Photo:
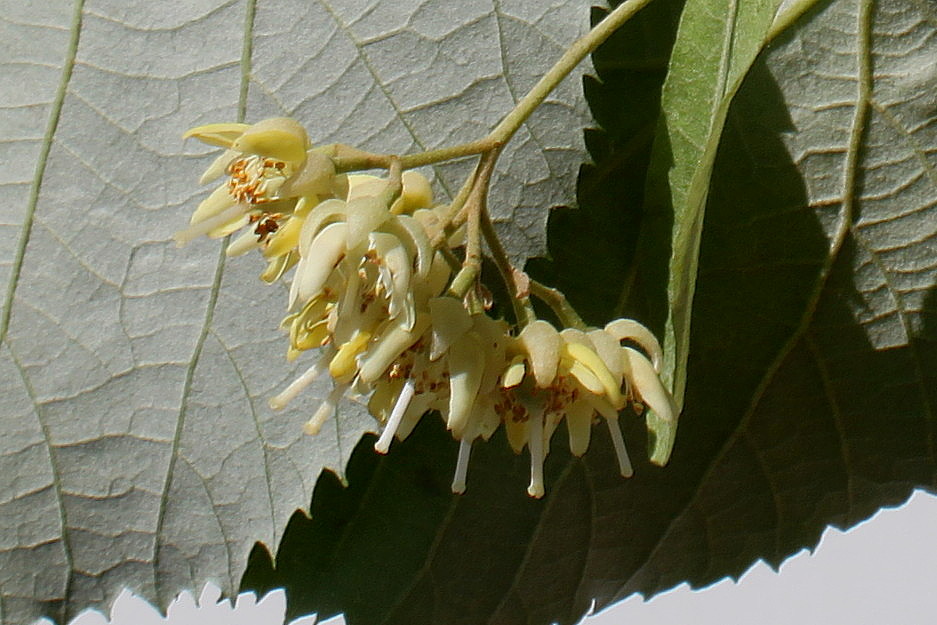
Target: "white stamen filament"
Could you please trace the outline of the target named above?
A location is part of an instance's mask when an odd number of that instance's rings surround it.
[[[401,390],[385,427],[374,447],[375,451],[384,454],[388,452],[391,442],[415,393],[415,386],[412,380],[408,379]]]
[[[528,434],[528,447],[530,455],[531,465],[531,480],[528,489],[528,494],[533,497],[540,498],[544,495],[543,466],[544,461],[543,438],[543,419],[542,415],[536,415],[531,418],[528,425],[529,429]]]
[[[314,414],[303,428],[304,433],[312,436],[317,435],[324,423],[335,414],[338,402],[344,395],[350,384],[337,384],[333,389]]]
[[[633,468],[627,452],[617,417],[613,419],[607,417],[606,420],[618,461],[620,469],[620,474],[625,478],[633,476]]]
[[[458,494],[464,493],[466,489],[466,483],[467,469],[473,440],[464,437],[460,442],[456,467],[451,487],[452,492]]]
[[[310,367],[299,377],[291,383],[281,392],[268,400],[268,404],[272,410],[281,410],[305,388],[310,384],[326,369],[333,354],[333,350],[328,350]]]

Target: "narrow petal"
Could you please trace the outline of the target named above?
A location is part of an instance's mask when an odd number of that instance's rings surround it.
[[[526,372],[525,361],[523,355],[516,355],[510,362],[506,368],[502,376],[501,384],[503,388],[513,388],[521,383]]]
[[[347,246],[352,249],[367,240],[369,235],[377,230],[391,216],[385,204],[377,198],[369,196],[355,199],[346,204],[346,219],[348,224],[347,237]]]
[[[293,278],[289,300],[289,308],[293,308],[297,301],[304,302],[317,295],[326,283],[332,272],[344,256],[346,251],[345,243],[346,225],[341,223],[336,223],[328,226],[319,233],[305,253]]]
[[[528,442],[529,430],[528,424],[529,420],[514,420],[510,415],[506,415],[504,421],[506,434],[510,445],[515,453],[519,453]]]
[[[208,234],[220,227],[239,219],[247,212],[248,207],[240,205],[235,205],[222,212],[219,214],[191,226],[174,234],[174,238],[178,246],[182,246],[201,235]]]
[[[396,214],[408,214],[422,208],[428,208],[432,206],[433,196],[431,185],[425,176],[415,170],[409,170],[402,173],[402,190],[401,195],[393,204],[391,211]]]
[[[417,278],[421,280],[428,276],[432,263],[434,253],[428,237],[422,225],[410,216],[402,215],[390,218],[382,224],[381,230],[397,237],[406,248],[410,257],[414,259],[414,268]]]
[[[346,379],[354,376],[357,370],[356,361],[357,356],[366,348],[372,333],[365,331],[360,331],[350,340],[340,346],[336,354],[330,362],[329,369],[331,376],[337,381],[351,381]]]
[[[302,168],[288,179],[279,190],[279,196],[284,197],[314,196],[327,197],[332,194],[332,182],[336,173],[333,161],[325,155],[315,152],[310,152],[305,155],[305,161]]]
[[[345,221],[346,213],[346,205],[344,201],[334,199],[330,199],[315,205],[307,215],[301,231],[298,245],[300,253],[304,255],[317,235],[326,227],[334,222]]]
[[[183,140],[193,137],[207,144],[226,148],[230,148],[233,143],[250,125],[242,123],[216,123],[195,127],[190,129],[183,134]]]
[[[432,322],[432,333],[431,346],[429,358],[434,362],[447,352],[451,345],[468,331],[472,325],[471,317],[460,300],[452,297],[438,297],[430,300],[428,305]]]
[[[233,150],[227,149],[221,155],[216,158],[200,178],[199,184],[207,184],[221,177],[226,171],[228,166],[236,159],[240,156],[239,152]]]
[[[616,386],[620,389],[623,373],[621,358],[621,346],[619,341],[603,330],[593,330],[586,334],[595,348],[596,353],[616,381]]]
[[[399,378],[380,382],[376,385],[368,401],[368,412],[375,418],[382,422],[387,422],[405,381]]]
[[[412,261],[400,241],[395,236],[385,233],[377,232],[368,235],[369,249],[374,251],[378,255],[381,266],[386,267],[390,272],[392,280],[392,287],[389,291],[390,301],[389,313],[392,320],[404,312],[407,316],[407,325],[412,328],[413,316],[412,306],[407,309],[407,296],[410,291]]]
[[[350,174],[348,177],[348,185],[347,202],[357,198],[378,196],[387,189],[389,182],[386,178],[381,178],[377,176],[366,174]]]
[[[631,348],[625,347],[622,351],[626,377],[630,382],[638,396],[645,403],[664,421],[672,422],[677,413],[676,406],[671,395],[663,385],[651,362],[641,353]]]
[[[268,157],[287,162],[300,163],[305,159],[308,146],[308,138],[305,130],[297,121],[287,118],[270,118],[257,123],[247,128],[233,142],[230,147],[241,152]]]
[[[622,400],[620,389],[620,381],[614,378],[602,360],[593,350],[583,344],[575,343],[564,343],[564,351],[568,356],[589,369],[599,381],[611,403],[617,406]]]
[[[237,200],[229,193],[226,185],[221,185],[214,190],[209,196],[202,200],[190,218],[190,224],[197,224],[221,213],[228,208],[237,204]]]
[[[429,315],[418,315],[413,329],[409,330],[400,324],[396,324],[383,332],[370,347],[359,364],[359,375],[364,382],[369,383],[376,381],[395,360],[406,350],[416,342],[429,325]]]
[[[425,393],[421,393],[413,398],[396,431],[396,435],[399,440],[403,440],[407,438],[419,422],[422,417],[431,407],[431,394]]]
[[[638,344],[649,356],[655,370],[659,373],[662,360],[662,350],[657,339],[650,330],[635,320],[627,319],[618,319],[608,323],[605,327],[605,331],[619,341],[630,340]]]
[[[455,437],[460,438],[463,434],[477,396],[484,371],[485,360],[484,353],[474,332],[469,332],[450,347],[448,354],[450,373],[450,398],[447,425]]]
[[[267,258],[272,258],[284,255],[298,247],[299,237],[304,221],[302,217],[292,216],[271,236],[268,238],[267,243],[263,251],[263,255]]]
[[[587,450],[589,445],[591,434],[592,418],[594,411],[589,405],[583,402],[577,402],[567,408],[566,421],[568,431],[570,452],[575,456],[582,456]]]
[[[226,256],[231,257],[235,257],[240,256],[260,247],[261,243],[258,241],[257,236],[252,230],[247,230],[240,235],[228,244],[225,251]]]
[[[561,347],[563,342],[555,328],[547,322],[542,320],[537,320],[524,327],[517,339],[529,355],[529,360],[534,378],[538,387],[544,388],[550,385],[556,376]]]
[[[288,254],[270,259],[266,269],[261,273],[260,277],[264,282],[271,283],[275,282],[281,278],[283,274],[299,262],[299,254],[295,251],[288,252]]]

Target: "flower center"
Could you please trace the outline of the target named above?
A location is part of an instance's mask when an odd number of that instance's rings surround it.
[[[251,155],[234,161],[227,167],[227,172],[230,177],[228,181],[228,193],[240,203],[257,204],[267,203],[279,200],[277,192],[291,174],[291,168],[288,163],[281,161],[256,155]]]

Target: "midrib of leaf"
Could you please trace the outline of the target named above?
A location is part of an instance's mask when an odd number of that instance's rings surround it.
[[[186,370],[182,389],[179,412],[171,446],[169,461],[160,499],[155,535],[153,576],[155,587],[159,596],[160,582],[158,574],[165,517],[169,502],[169,494],[173,478],[188,407],[188,401],[195,374],[205,342],[211,330],[211,326],[223,276],[226,256],[225,252],[227,237],[220,245],[218,258],[202,325],[189,365]],[[252,39],[257,0],[246,0],[244,31],[240,64],[241,74],[240,80],[237,121],[241,122],[245,119],[251,67]]]
[[[61,117],[61,113],[73,71],[79,43],[83,14],[84,0],[75,0],[70,27],[70,36],[57,89],[52,103],[35,170],[19,239],[16,249],[0,321],[0,345],[6,344],[13,303],[33,225],[39,196],[54,138]],[[63,595],[68,598],[73,580],[73,556],[69,542],[66,538],[68,531],[68,517],[63,501],[61,474],[56,458],[50,434],[44,420],[32,386],[11,346],[7,344],[11,359],[19,374],[25,389],[33,406],[48,454],[55,500],[59,515],[63,553],[68,570]]]
[[[843,185],[842,216],[830,244],[830,251],[822,266],[800,322],[767,369],[755,390],[748,407],[739,422],[725,442],[706,467],[686,504],[674,515],[641,563],[621,587],[620,592],[629,584],[643,567],[653,559],[674,526],[696,502],[704,484],[737,440],[746,432],[749,423],[776,374],[792,350],[806,335],[834,263],[851,227],[855,205],[856,181],[862,138],[870,106],[871,84],[871,12],[873,0],[862,0],[857,21],[858,57],[858,78],[856,108],[851,126],[844,170]]]
[[[69,597],[73,579],[73,566],[74,558],[69,541],[66,538],[68,530],[68,520],[67,511],[63,501],[63,490],[61,480],[61,472],[55,455],[51,436],[47,425],[42,418],[42,412],[34,390],[22,365],[10,346],[7,345],[11,358],[33,407],[48,455],[52,478],[52,484],[60,520],[62,535],[62,545],[65,563],[68,568],[63,593],[64,598]],[[67,608],[63,608],[59,616],[60,620],[65,621]],[[0,623],[6,623],[4,619],[0,617]],[[4,595],[1,591],[0,598]],[[0,344],[0,350],[4,346]]]
[[[415,129],[404,116],[402,111],[381,79],[376,69],[368,56],[353,35],[348,26],[330,4],[325,0],[317,0],[331,18],[345,37],[352,43],[360,60],[392,108],[395,114],[420,150],[424,151],[428,148],[419,137]],[[434,165],[430,167],[434,170],[436,179],[450,199],[454,196],[445,179]]]
[[[83,12],[84,0],[75,0],[70,28],[70,38],[64,61],[60,81],[51,108],[32,183],[20,236],[16,249],[6,294],[4,298],[2,316],[0,316],[0,343],[5,342],[8,331],[13,302],[21,273],[27,246],[29,242],[40,192],[53,140],[59,124],[62,109],[74,66],[79,43]]]

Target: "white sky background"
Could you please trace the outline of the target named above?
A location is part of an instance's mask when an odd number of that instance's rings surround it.
[[[760,562],[747,572],[737,584],[727,580],[696,593],[683,586],[645,603],[637,596],[585,620],[582,625],[684,625],[929,625],[937,621],[937,498],[917,492],[903,508],[882,511],[869,521],[846,533],[827,529],[814,555],[802,552],[783,564],[779,575]],[[218,589],[209,587],[202,593],[200,609],[191,596],[183,596],[169,611],[168,625],[282,625],[285,606],[284,595],[277,591],[256,605],[252,596],[242,596],[235,611],[226,601],[216,605]],[[161,625],[167,624],[147,603],[125,593],[115,604],[110,621],[98,612],[87,611],[72,621],[71,625]],[[313,625],[314,617],[296,620],[291,625]],[[327,620],[328,625],[344,625],[343,619]]]

